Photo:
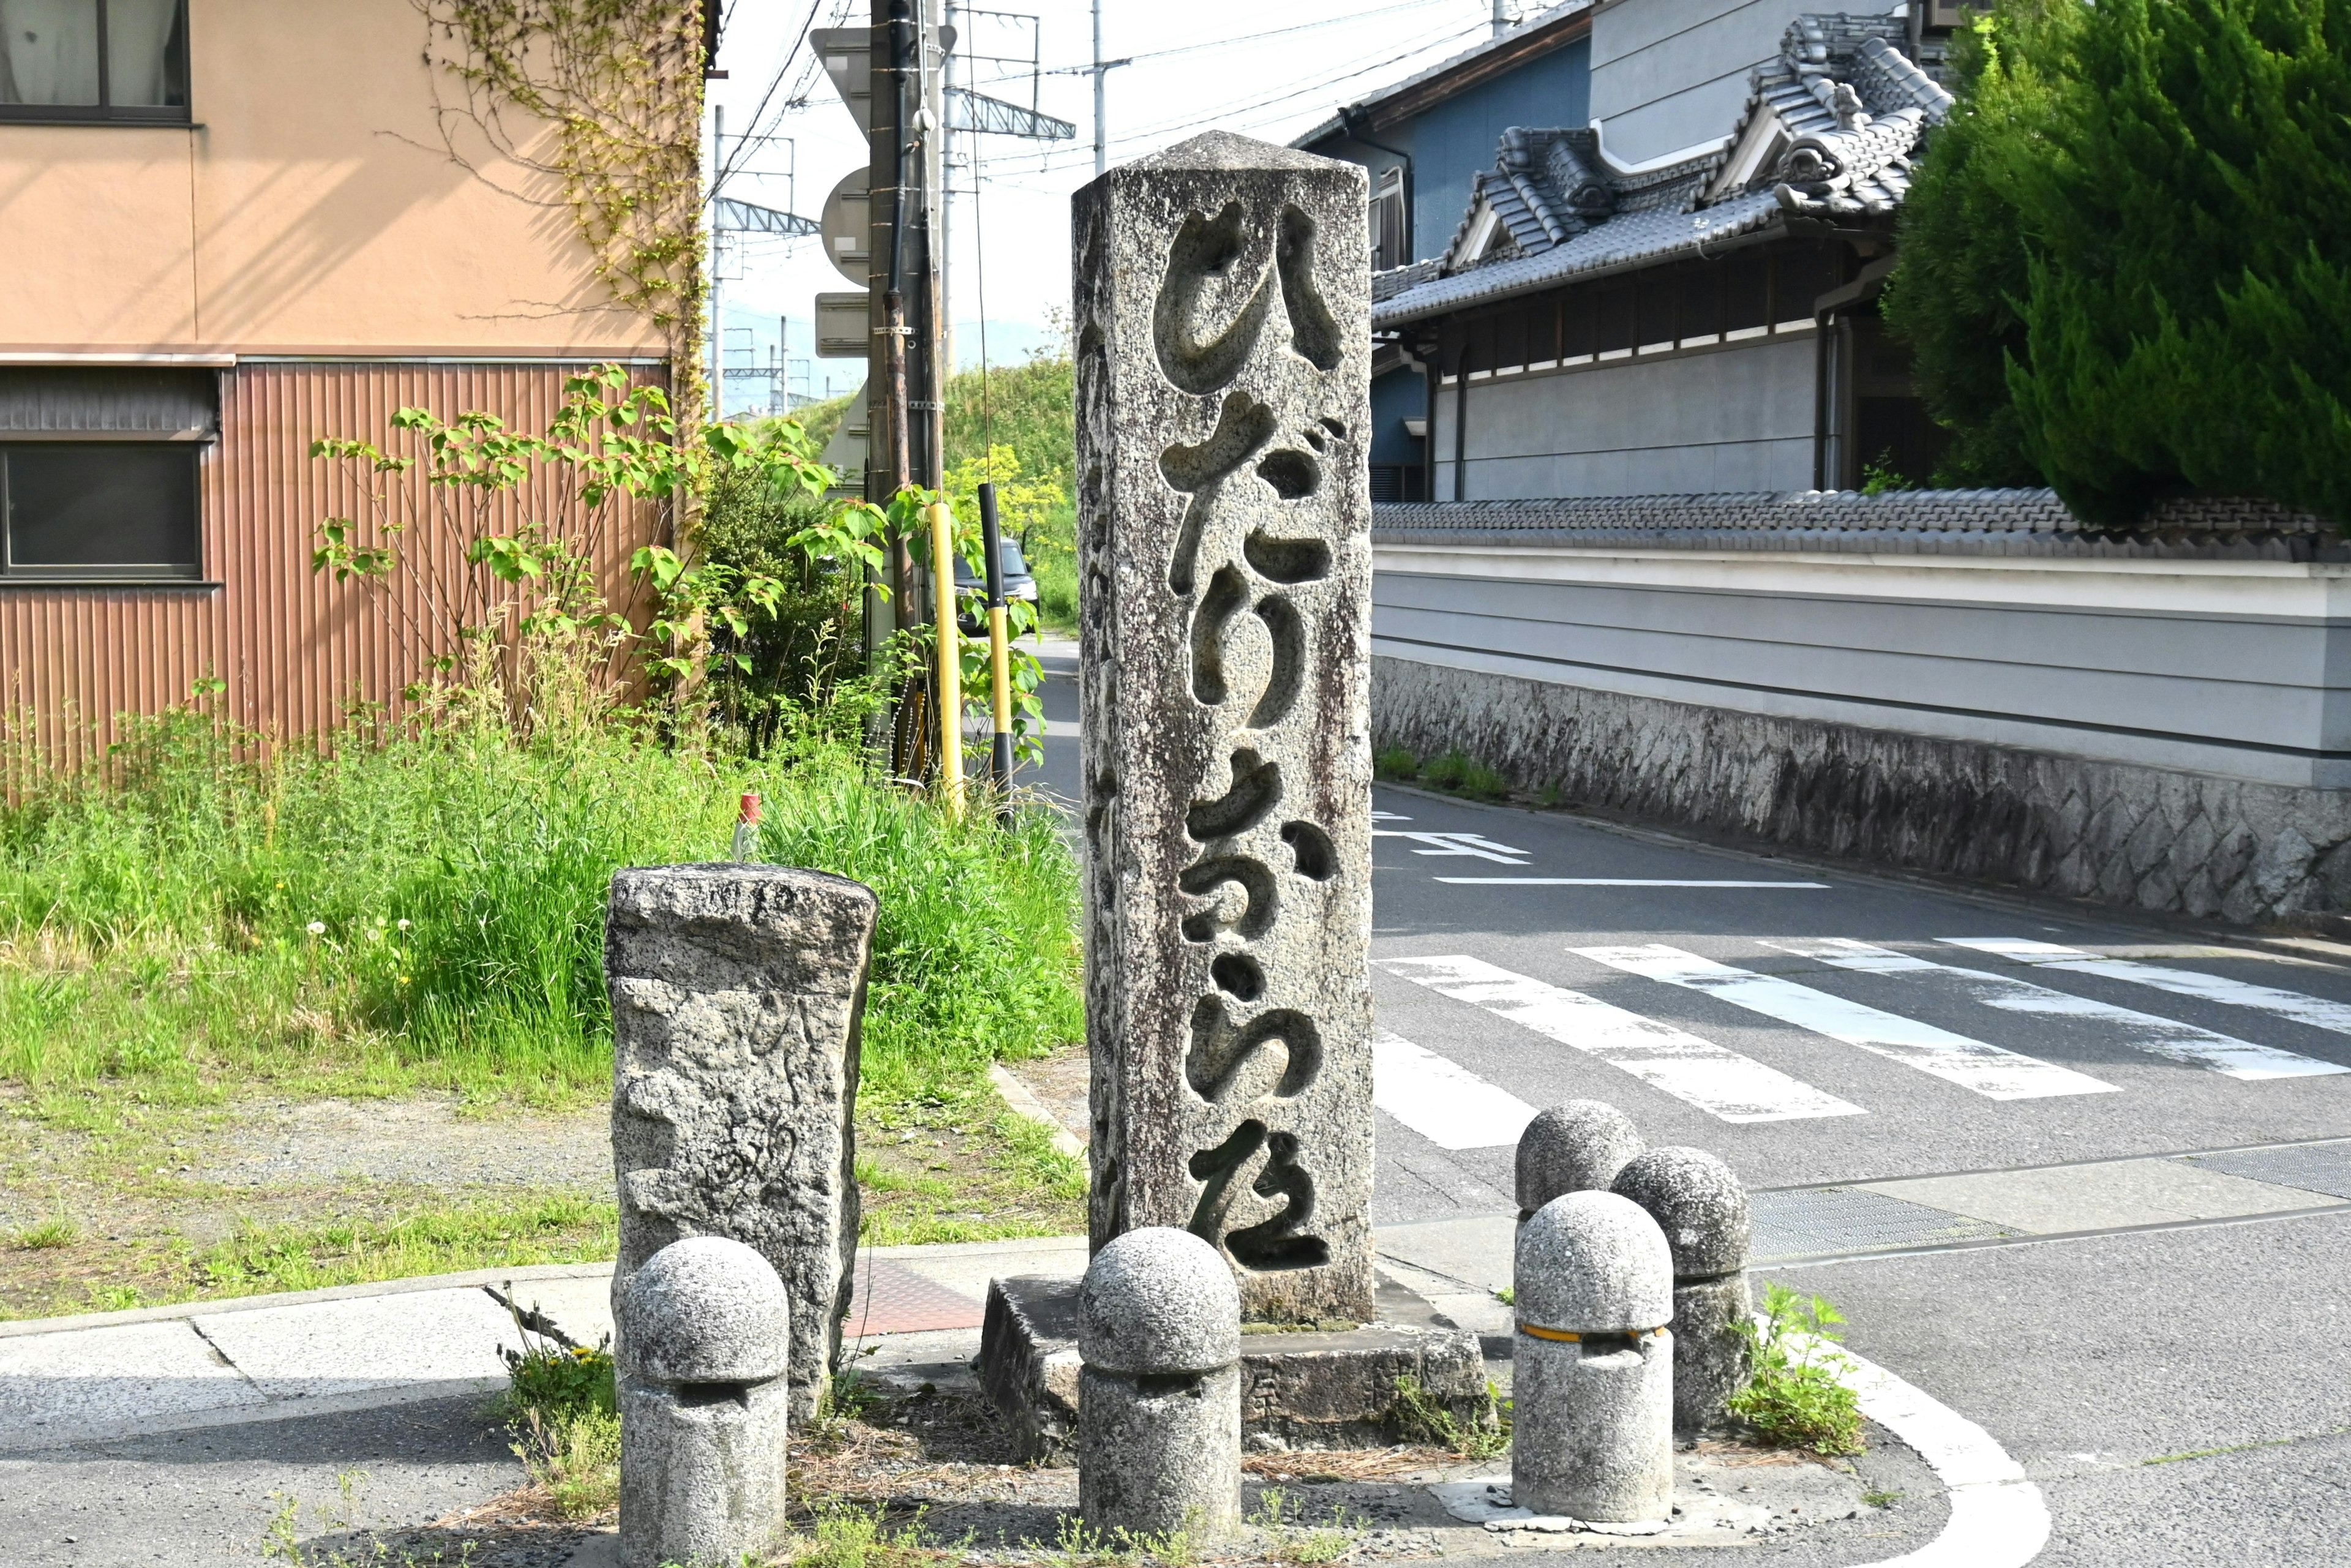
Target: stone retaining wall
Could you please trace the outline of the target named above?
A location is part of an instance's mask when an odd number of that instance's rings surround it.
[[[1372,715],[1375,747],[1405,747],[1425,759],[1456,747],[1530,792],[1555,787],[1559,800],[1664,824],[1739,835],[1811,852],[2237,924],[2295,921],[2351,909],[2351,791],[2299,789],[1823,722],[1758,715],[1381,656],[1374,660]]]

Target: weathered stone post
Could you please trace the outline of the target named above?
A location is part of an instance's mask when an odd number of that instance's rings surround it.
[[[807,1418],[828,1382],[851,1292],[859,1217],[852,1130],[865,978],[878,904],[870,889],[843,878],[810,871],[729,862],[622,870],[612,880],[605,949],[616,1043],[612,1134],[619,1185],[620,1236],[612,1297],[625,1354],[627,1325],[621,1309],[632,1273],[659,1249],[685,1236],[722,1236],[750,1245],[777,1270],[790,1303],[789,1381],[793,1418]]]
[[[1166,1227],[1128,1231],[1099,1250],[1086,1272],[1079,1295],[1079,1347],[1083,1362],[1078,1415],[1081,1511],[1095,1530],[1161,1536],[1184,1529],[1207,1541],[1231,1532],[1239,1519],[1241,1444],[1239,1297],[1231,1270],[1214,1248],[1192,1234]]]
[[[786,1476],[788,1309],[783,1283],[765,1259],[747,1246],[721,1237],[682,1239],[661,1249],[635,1272],[621,1301],[618,1404],[622,1425],[620,1544],[622,1568],[730,1563],[768,1547],[780,1521]]]
[[[1573,1100],[1543,1110],[1527,1124],[1516,1147],[1516,1187],[1521,1224],[1554,1198],[1574,1191],[1607,1190],[1623,1166],[1642,1152],[1645,1142],[1628,1117],[1612,1104],[1592,1100]]]
[[[1750,1356],[1741,1327],[1754,1310],[1747,1273],[1752,1237],[1751,1203],[1733,1171],[1717,1156],[1694,1147],[1667,1146],[1649,1150],[1625,1165],[1612,1189],[1638,1205],[1656,1220],[1667,1241],[1673,1262],[1674,1415],[1676,1432],[1690,1437],[1725,1426],[1728,1401],[1745,1382]]]
[[[1139,1226],[1187,1228],[1224,1253],[1252,1319],[1370,1321],[1374,1308],[1367,1216],[1374,1160],[1367,949],[1370,921],[1368,294],[1362,169],[1215,131],[1101,176],[1073,199],[1089,1032],[1092,1065],[1091,1234],[1096,1248]]]
[[[1616,1194],[1586,1191],[1554,1198],[1521,1226],[1516,1243],[1512,1501],[1537,1512],[1615,1523],[1666,1521],[1672,1506],[1672,1335],[1665,1326],[1672,1306],[1671,1260],[1664,1237],[1646,1211]]]

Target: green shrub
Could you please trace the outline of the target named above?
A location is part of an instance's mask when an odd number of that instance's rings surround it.
[[[1381,779],[1400,781],[1408,781],[1416,778],[1420,770],[1418,758],[1411,749],[1398,746],[1383,748],[1376,752],[1374,758],[1375,776]]]
[[[1975,75],[1954,135],[1937,132],[1908,207],[1903,252],[1917,294],[1896,315],[1914,334],[1923,381],[1991,443],[2001,415],[1988,354],[1995,342],[2018,444],[2077,514],[2100,522],[2133,521],[2152,503],[2176,494],[2253,495],[2351,521],[2351,0],[2011,0],[1974,27]],[[1959,148],[1947,175],[1931,172],[1949,144]],[[1941,310],[1954,312],[1940,331],[1921,329]]]
[[[1854,1364],[1833,1348],[1843,1316],[1824,1299],[1816,1295],[1807,1302],[1783,1285],[1767,1284],[1762,1325],[1749,1320],[1739,1324],[1751,1355],[1749,1382],[1728,1402],[1731,1413],[1742,1418],[1767,1442],[1831,1456],[1861,1452],[1861,1418],[1855,1394],[1840,1377]]]

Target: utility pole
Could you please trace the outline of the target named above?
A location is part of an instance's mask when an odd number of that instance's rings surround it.
[[[961,42],[956,0],[945,0],[946,30],[940,35],[942,56],[939,76],[943,86],[939,96],[940,178],[938,185],[938,232],[939,235],[941,375],[942,385],[955,372],[955,338],[952,297],[952,204],[955,192],[956,135],[948,102],[956,89],[956,47]]]
[[[709,209],[711,214],[710,258],[708,291],[711,349],[709,423],[722,423],[724,418],[724,327],[721,310],[721,235],[718,203],[724,166],[724,105],[713,107],[713,156]]]
[[[1491,10],[1491,26],[1493,36],[1499,37],[1510,29],[1512,24],[1509,12],[1508,0],[1492,0]]]
[[[1098,178],[1106,172],[1106,70],[1102,49],[1102,0],[1092,0],[1094,147],[1094,172]],[[1498,14],[1501,0],[1495,0]]]

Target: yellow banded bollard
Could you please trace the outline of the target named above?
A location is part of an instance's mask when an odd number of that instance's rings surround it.
[[[1671,1515],[1672,1493],[1672,1264],[1666,1239],[1654,1219],[1637,1205],[1611,1192],[1582,1191],[1554,1198],[1528,1218],[1518,1233],[1514,1263],[1514,1303],[1518,1318],[1513,1355],[1512,1501],[1539,1514],[1611,1523],[1665,1522]]]

